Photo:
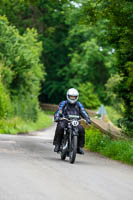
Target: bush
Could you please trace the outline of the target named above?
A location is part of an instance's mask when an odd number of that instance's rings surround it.
[[[99,129],[97,129],[92,126],[90,129],[86,129],[86,134],[85,147],[90,150],[92,151],[99,152],[100,152],[101,148],[104,148],[102,147],[106,146],[106,144],[110,142],[110,140],[109,136],[102,135]]]
[[[16,117],[9,119],[1,119],[0,122],[0,133],[5,134],[12,134],[23,133],[27,133],[33,131],[42,129],[46,128],[52,124],[52,118],[48,116],[48,115],[41,111],[41,112],[38,113],[38,118],[36,122],[30,121],[32,120],[27,120],[25,121],[20,118],[21,117]]]
[[[120,160],[124,162],[126,162],[132,164],[133,164],[133,143],[131,142],[120,140],[122,141],[118,140],[120,141],[111,141],[109,145],[105,146],[100,152],[104,155],[114,159],[116,160]]]
[[[11,116],[12,112],[13,112],[12,107],[12,106],[9,95],[8,94],[1,81],[0,82],[0,119],[4,118],[5,119],[10,116]]]
[[[122,106],[123,108],[123,103],[122,98],[119,97],[117,92],[118,88],[119,85],[121,80],[122,80],[122,77],[118,74],[113,74],[115,75],[111,75],[111,77],[110,77],[105,85],[106,99],[110,105],[112,105],[116,110],[120,112],[121,110],[121,113],[123,109]]]
[[[105,107],[107,111],[107,114],[109,118],[114,125],[118,126],[118,120],[122,117],[121,113],[112,106],[107,106]]]
[[[5,17],[0,16],[0,60],[2,60],[4,66],[0,73],[2,76],[2,82],[8,90],[8,94],[12,100],[16,114],[22,117],[26,118],[30,117],[33,121],[37,119],[39,110],[38,107],[38,98],[40,90],[40,81],[43,80],[44,74],[43,69],[42,71],[43,66],[40,62],[40,58],[42,49],[42,44],[38,40],[38,36],[37,32],[33,29],[27,29],[23,35],[20,35],[18,31],[15,27],[10,25],[8,21]]]
[[[112,139],[108,136],[102,134],[99,130],[94,128],[94,127],[89,128],[91,129],[86,129],[86,136],[85,147],[90,150],[95,152],[99,152],[99,153],[103,154],[103,155],[116,160],[120,160],[121,161],[129,164],[133,164],[133,140],[110,140]]]
[[[14,111],[14,115],[17,116],[18,116],[25,120],[31,120],[35,122],[37,120],[38,116],[39,108],[39,104],[33,97],[29,95],[30,96],[26,96],[25,98],[22,96],[15,96],[13,97]]]
[[[124,134],[132,138],[133,138],[133,115],[129,115],[128,113],[123,115],[125,116],[121,119],[120,118],[118,122],[120,127],[121,128],[122,128]]]

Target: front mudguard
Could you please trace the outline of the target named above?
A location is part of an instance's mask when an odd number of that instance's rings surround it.
[[[73,128],[72,135],[75,136],[79,136],[79,132],[78,128]]]

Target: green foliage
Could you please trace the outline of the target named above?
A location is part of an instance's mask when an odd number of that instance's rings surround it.
[[[57,103],[65,98],[66,90],[71,87],[76,87],[85,82],[90,82],[94,87],[95,93],[97,93],[100,100],[104,103],[115,105],[117,108],[121,108],[121,102],[124,108],[123,115],[120,125],[127,134],[132,136],[133,128],[133,94],[132,90],[133,86],[133,25],[132,21],[133,17],[133,4],[131,0],[100,0],[77,0],[73,1],[65,0],[58,1],[52,0],[42,0],[32,1],[16,0],[12,1],[6,0],[1,0],[0,15],[6,15],[9,21],[18,28],[21,33],[24,33],[27,27],[36,28],[39,34],[39,38],[35,30],[28,30],[22,37],[14,27],[7,27],[8,22],[0,21],[4,24],[0,24],[0,58],[4,63],[5,67],[3,85],[10,91],[11,97],[16,96],[18,92],[20,96],[28,96],[29,100],[33,98],[29,94],[33,94],[36,100],[40,88],[39,83],[42,78],[41,67],[38,59],[34,59],[34,55],[40,56],[41,44],[38,43],[37,38],[42,42],[43,48],[42,61],[46,67],[47,76],[45,80],[42,84],[42,89],[40,99],[46,102]],[[120,78],[117,87],[111,84],[117,77],[113,75],[110,79],[111,74],[118,72]],[[105,93],[105,85],[107,82],[107,93]],[[74,4],[75,1],[79,4]],[[32,68],[32,63],[34,63]]]
[[[37,100],[33,97],[29,95],[25,96],[27,97],[19,96],[14,96],[13,98],[14,108],[14,112],[16,116],[22,117],[22,119],[27,120],[25,119],[31,120],[35,122],[38,118],[39,106],[39,102],[37,102]]]
[[[119,95],[124,101],[124,110],[123,117],[120,121],[119,119],[119,125],[128,136],[133,137],[133,62],[127,62],[124,67],[124,64],[123,67],[125,69],[121,69],[124,71],[123,79],[119,85]]]
[[[115,60],[115,56],[112,52],[111,53],[112,49],[107,42],[103,40],[102,36],[103,34],[102,30],[105,25],[105,22],[101,22],[101,24],[97,24],[96,26],[90,26],[83,24],[79,24],[79,23],[76,18],[75,24],[76,25],[70,28],[68,39],[67,37],[66,43],[69,47],[70,51],[69,55],[70,59],[70,67],[71,71],[69,73],[69,82],[67,83],[70,83],[74,85],[81,83],[87,82],[91,82],[94,86],[94,88],[99,97],[101,101],[105,101],[105,96],[104,85],[108,79],[110,75],[110,74],[115,72],[114,66]]]
[[[119,110],[114,108],[116,108],[116,106],[107,106],[105,107],[107,111],[107,114],[110,120],[114,125],[118,126],[118,121],[122,116],[122,112],[121,114],[122,107],[120,111],[120,108]]]
[[[55,113],[55,111],[47,110],[43,111],[46,113],[44,114],[50,115],[54,115]]]
[[[12,106],[9,95],[8,94],[1,81],[0,79],[0,119],[4,118],[5,119],[10,116],[11,116],[12,112],[13,112],[12,107]]]
[[[124,111],[122,120],[120,121],[120,125],[123,129],[128,135],[133,136],[133,117],[132,119],[133,113],[133,94],[132,90],[133,86],[133,46],[132,48],[133,40],[133,25],[132,21],[133,17],[133,4],[131,0],[127,1],[128,0],[115,0],[117,1],[111,0],[103,0],[99,1],[99,0],[94,1],[86,0],[88,1],[83,1],[83,5],[86,23],[91,24],[91,23],[95,24],[98,21],[102,19],[102,20],[106,18],[108,21],[107,25],[104,30],[105,34],[105,38],[113,45],[116,50],[117,58],[117,70],[122,79],[120,82],[118,89],[118,93],[119,97],[123,99],[125,111]],[[86,18],[86,13],[88,16],[88,18]]]
[[[14,107],[15,114],[17,114],[25,118],[29,118],[36,121],[39,109],[38,102],[38,98],[40,90],[40,82],[43,78],[44,72],[42,69],[42,64],[40,64],[40,57],[42,48],[41,44],[36,37],[38,37],[37,32],[33,29],[27,29],[25,33],[21,36],[16,28],[10,25],[5,17],[0,16],[0,56],[3,63],[3,67],[1,71],[2,81],[5,86],[8,90],[9,96],[13,103]],[[21,111],[17,110],[21,109]]]
[[[0,122],[0,133],[5,134],[11,134],[26,133],[37,130],[43,129],[49,127],[52,123],[52,118],[42,112],[39,112],[38,114],[38,118],[36,122],[30,121],[32,120],[26,120],[28,121],[21,120],[23,119],[19,117],[15,117],[10,119],[1,119]]]
[[[11,88],[9,87],[13,79],[14,73],[12,70],[13,69],[11,69],[3,63],[5,62],[1,60],[0,67],[0,72],[1,80],[6,89],[8,90]],[[3,59],[3,55],[2,57],[0,59]]]
[[[27,21],[27,17],[30,17],[32,10],[28,5],[29,5],[29,0],[28,1],[22,0],[16,0],[12,1],[8,0],[1,0],[0,15],[4,15],[8,18],[9,22],[13,23],[17,28],[19,27],[20,32],[23,33],[27,27],[31,25],[33,22],[31,18],[30,21]]]
[[[1,8],[1,12],[7,16],[9,20],[19,28],[20,32],[23,33],[26,27],[33,27],[37,29],[39,33],[39,37],[43,44],[43,49],[42,60],[46,68],[47,75],[45,81],[42,85],[42,89],[40,99],[46,102],[57,103],[66,97],[66,90],[71,87],[78,87],[82,83],[87,82],[91,82],[95,88],[94,88],[99,97],[101,101],[105,101],[104,85],[109,77],[110,73],[114,73],[115,71],[114,65],[115,61],[115,56],[111,52],[112,48],[103,37],[104,33],[103,30],[107,22],[104,20],[97,24],[88,26],[84,23],[81,23],[82,16],[85,16],[81,5],[79,0],[73,2],[68,0],[64,1],[44,0],[34,2],[29,0],[30,1],[17,0],[10,2],[7,1],[5,7],[5,0],[2,0]],[[80,3],[78,4],[74,4],[74,2]],[[79,7],[75,5],[79,5]]]
[[[99,129],[97,129],[92,126],[90,129],[86,129],[86,133],[85,146],[86,148],[92,151],[100,152],[100,150],[104,148],[110,141],[110,138],[108,136],[102,135],[102,134]]]
[[[132,142],[124,141],[113,141],[111,142],[106,146],[105,147],[102,151],[101,149],[101,153],[106,156],[107,156],[116,160],[119,160],[133,165],[133,140]]]
[[[123,116],[123,118],[120,122],[121,127],[123,127],[126,132],[131,135],[133,128],[132,117],[132,74],[132,68],[133,70],[132,63],[132,45],[131,47],[132,41],[132,20],[131,22],[132,16],[132,12],[131,12],[133,4],[129,1],[128,4],[126,0],[118,1],[120,0],[118,0],[114,2],[113,0],[105,1],[106,0],[98,1],[93,1],[87,0],[89,1],[83,1],[83,5],[84,13],[85,16],[89,16],[87,17],[82,17],[87,24],[91,25],[92,23],[95,24],[100,21],[105,19],[106,17],[107,22],[106,26],[105,26],[103,31],[104,33],[103,37],[107,39],[114,47],[116,49],[117,57],[117,70],[119,74],[122,78],[119,85],[118,84],[117,97],[119,94],[119,99],[122,98],[124,103],[125,110]],[[124,120],[125,117],[126,120]]]
[[[96,152],[98,152],[106,156],[115,160],[119,160],[126,163],[133,165],[133,140],[110,140],[112,139],[108,136],[102,134],[99,130],[94,128],[94,127],[89,128],[91,129],[86,129],[86,136],[85,147],[90,150]]]
[[[126,112],[123,118],[119,120],[119,125],[122,129],[124,134],[125,133],[127,136],[132,137],[133,137],[133,115],[129,115],[130,112],[127,113]]]
[[[86,108],[93,109],[97,108],[101,104],[98,98],[97,94],[95,94],[93,85],[91,83],[87,82],[86,83],[80,84],[78,90],[80,94],[79,99],[83,104]]]
[[[122,98],[119,97],[118,92],[119,85],[122,79],[122,78],[119,74],[115,73],[117,74],[111,75],[111,76],[108,80],[106,84],[105,83],[106,92],[106,96],[107,100],[111,106],[112,105],[119,113],[122,113],[124,111],[123,107],[124,103],[122,99]]]
[[[122,79],[119,74],[113,74],[115,75],[111,75],[111,77],[110,77],[105,85],[106,89],[107,97],[111,102],[111,104],[112,104],[118,100],[118,96],[117,98],[118,94],[116,92],[119,84]]]

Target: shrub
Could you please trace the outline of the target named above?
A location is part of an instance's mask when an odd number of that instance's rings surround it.
[[[109,118],[112,122],[114,125],[118,126],[118,121],[122,116],[120,112],[116,110],[113,106],[107,106],[105,107],[107,111],[107,114]]]
[[[122,77],[118,74],[113,74],[115,75],[111,75],[111,77],[110,77],[105,85],[106,99],[110,104],[111,105],[118,111],[120,112],[121,111],[122,113],[123,107],[123,103],[122,98],[118,97],[118,93],[117,92],[119,84],[122,79]]]
[[[29,120],[36,121],[38,117],[39,108],[39,104],[33,97],[29,95],[29,96],[27,95],[24,99],[24,97],[20,95],[18,96],[14,96],[12,102],[13,100],[14,108],[14,115],[17,116],[18,116],[25,120]]]
[[[121,120],[120,118],[118,122],[120,127],[121,129],[122,127],[123,133],[132,138],[133,138],[133,115],[131,115],[125,114],[123,118]]]
[[[106,146],[106,144],[110,142],[110,140],[109,136],[102,135],[99,129],[95,129],[94,127],[89,128],[91,129],[86,129],[86,139],[85,146],[92,151],[100,152],[101,148],[104,148],[102,147]]]
[[[0,133],[4,134],[10,134],[25,133],[29,132],[42,129],[46,128],[52,124],[52,118],[47,115],[43,112],[42,111],[38,113],[38,118],[36,122],[30,121],[32,120],[27,120],[25,121],[23,120],[19,117],[14,117],[10,119],[1,119],[0,122]]]
[[[40,58],[42,49],[42,45],[41,42],[38,42],[38,35],[35,29],[27,29],[23,35],[20,35],[18,31],[15,27],[10,25],[8,21],[5,17],[0,16],[0,58],[4,64],[3,70],[1,71],[2,77],[2,81],[4,85],[8,89],[8,93],[12,101],[15,108],[15,112],[21,116],[27,118],[30,116],[30,119],[35,120],[37,119],[38,111],[39,111],[38,106],[38,99],[40,88],[40,81],[43,80],[44,74],[43,69],[42,71],[43,66],[40,62]]]
[[[8,94],[1,81],[0,82],[0,119],[4,118],[4,119],[10,116],[11,116],[12,112],[13,112],[12,107],[12,106],[9,95]]]
[[[121,140],[123,141],[117,140],[119,141],[111,141],[109,145],[105,146],[101,151],[102,154],[109,157],[114,159],[117,160],[121,160],[121,161],[133,164],[133,146],[132,146],[133,144],[131,142],[125,141]]]
[[[105,135],[102,134],[99,130],[94,128],[94,127],[89,128],[91,129],[86,129],[86,136],[85,147],[90,150],[95,152],[99,152],[99,153],[103,154],[103,155],[116,160],[121,160],[119,161],[125,162],[129,164],[133,164],[133,140],[112,140],[109,136]]]

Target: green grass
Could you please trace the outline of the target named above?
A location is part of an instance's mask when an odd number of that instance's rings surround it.
[[[126,163],[133,165],[133,140],[112,140],[109,136],[105,135],[104,135],[97,129],[93,127],[89,128],[91,129],[86,129],[86,136],[85,147],[89,150],[94,152],[98,152],[105,156],[106,156],[114,160],[118,160],[123,162]]]
[[[46,114],[42,111],[39,112],[38,120],[36,122],[28,121],[29,120],[25,121],[23,120],[19,117],[15,117],[11,119],[5,120],[0,120],[0,133],[3,134],[11,134],[26,133],[37,130],[39,130],[49,127],[52,123],[52,118]]]
[[[108,117],[113,124],[117,126],[118,124],[118,120],[122,117],[121,114],[112,107],[110,106],[105,106],[105,108],[107,112]]]
[[[47,110],[43,111],[46,113],[44,114],[53,115],[54,115],[55,111],[48,110],[46,111]]]

